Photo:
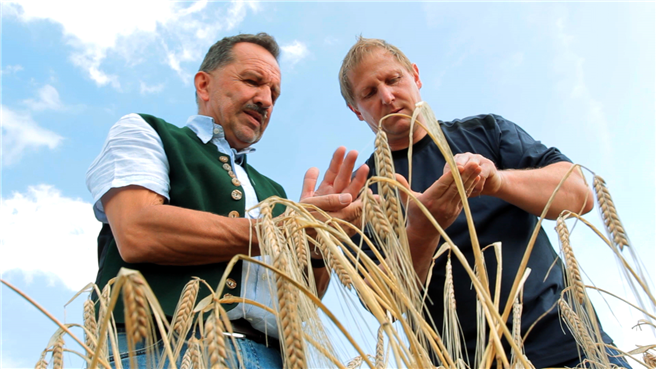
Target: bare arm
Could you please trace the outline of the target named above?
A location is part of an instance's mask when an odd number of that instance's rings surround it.
[[[206,212],[188,209],[164,204],[164,200],[162,196],[140,186],[126,186],[108,191],[101,199],[121,256],[126,262],[133,263],[145,262],[166,265],[200,265],[228,261],[235,255],[241,253],[255,256],[260,254],[258,240],[247,218],[230,218]],[[252,240],[252,247],[248,246]]]
[[[559,162],[541,168],[520,170],[498,170],[492,161],[478,154],[464,153],[455,156],[456,163],[461,166],[469,162],[475,162],[482,167],[481,179],[471,196],[486,195],[497,197],[522,209],[536,216],[540,216],[554,190],[573,164],[566,162]],[[563,210],[585,213],[589,212],[593,206],[593,193],[585,183],[580,170],[574,170],[563,184],[553,201],[549,210],[546,215],[547,219],[556,219]],[[444,171],[449,171],[447,166]]]

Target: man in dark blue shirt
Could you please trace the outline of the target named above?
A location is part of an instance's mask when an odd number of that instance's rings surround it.
[[[500,298],[502,311],[537,221],[557,185],[573,165],[557,148],[547,148],[516,125],[497,115],[482,115],[440,124],[453,154],[470,198],[469,202],[480,245],[484,246],[500,241],[502,246],[502,276]],[[381,118],[392,113],[412,115],[416,103],[421,101],[419,70],[399,49],[381,40],[360,38],[345,57],[340,73],[341,90],[349,108],[376,133]],[[581,362],[576,342],[560,317],[556,306],[564,287],[562,264],[541,227],[527,266],[531,272],[523,287],[523,308],[521,329],[525,354],[536,368],[574,366]],[[474,266],[474,255],[465,216],[453,177],[441,152],[422,127],[415,124],[412,134],[412,187],[419,199],[466,257],[470,266]],[[420,281],[429,282],[428,295],[434,303],[428,305],[428,312],[436,327],[442,327],[444,313],[443,303],[446,256],[439,257],[432,268],[431,281],[427,280],[440,235],[414,203],[408,205],[406,227],[413,265]],[[476,313],[476,294],[464,267],[454,259],[453,270],[457,308],[470,367],[475,365],[477,324]],[[564,183],[547,212],[547,218],[554,219],[564,210],[585,214],[593,208],[593,196],[579,171],[575,171]],[[410,118],[394,116],[383,121],[382,128],[387,135],[397,173],[408,179],[408,152],[410,133]],[[496,285],[497,260],[491,248],[484,255],[490,287]],[[629,367],[623,360],[610,357],[610,362],[620,366]],[[367,162],[370,168],[375,168],[373,155]],[[605,343],[613,343],[609,337],[603,333]]]

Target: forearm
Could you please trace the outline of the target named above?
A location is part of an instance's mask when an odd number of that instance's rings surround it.
[[[119,225],[123,232],[114,232],[118,248],[124,260],[131,263],[140,263],[145,262],[166,265],[198,265],[229,261],[235,254],[249,254],[255,256],[260,254],[259,245],[255,231],[248,219],[223,217],[211,213],[193,210],[167,205],[154,205],[145,207],[130,215],[129,226]]]
[[[317,296],[322,299],[328,288],[330,281],[330,277],[331,275],[326,267],[314,268],[311,266],[309,266],[314,274],[315,283],[317,291]]]
[[[430,231],[420,231],[414,230],[409,225],[407,232],[408,241],[411,254],[411,259],[417,276],[422,284],[425,284],[432,263],[432,259],[436,251],[440,237],[439,233],[434,229]]]
[[[499,172],[503,179],[500,187],[495,196],[537,216],[541,215],[549,199],[561,180],[567,173],[573,164],[566,162],[558,162],[542,168],[522,170],[504,170]],[[586,185],[578,169],[574,169],[557,193],[547,213],[546,218],[555,220],[563,210],[586,213],[592,209],[593,203],[593,196],[591,191]]]

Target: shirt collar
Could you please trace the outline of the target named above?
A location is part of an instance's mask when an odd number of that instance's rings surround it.
[[[205,145],[212,139],[218,140],[221,145],[216,145],[221,149],[222,147],[231,149],[235,156],[235,160],[241,161],[241,158],[245,155],[256,151],[256,149],[251,146],[241,150],[237,150],[229,146],[229,144],[225,138],[223,127],[215,123],[212,117],[201,115],[194,115],[189,117],[186,124],[198,137]],[[230,154],[224,151],[224,154],[230,155]]]

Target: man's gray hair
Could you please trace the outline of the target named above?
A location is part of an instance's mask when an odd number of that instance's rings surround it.
[[[280,50],[278,45],[274,38],[266,33],[262,32],[257,34],[241,34],[223,38],[210,47],[198,71],[210,72],[229,63],[233,60],[232,49],[236,43],[245,42],[256,44],[263,47],[268,51],[278,60]]]

